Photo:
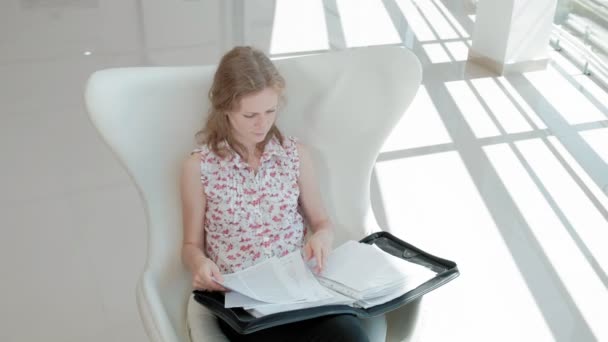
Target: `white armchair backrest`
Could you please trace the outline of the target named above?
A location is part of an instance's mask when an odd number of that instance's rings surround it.
[[[211,84],[215,66],[197,67],[150,67],[111,69],[95,72],[88,81],[85,98],[90,117],[103,138],[125,167],[139,190],[148,220],[148,244],[147,263],[137,288],[138,305],[148,334],[153,341],[189,341],[186,324],[186,305],[191,288],[190,276],[181,263],[180,253],[182,236],[180,199],[178,185],[181,164],[194,146],[193,135],[203,126],[208,106],[207,92]],[[379,229],[371,212],[369,193],[370,178],[373,166],[383,142],[411,102],[421,82],[421,67],[416,57],[408,50],[397,47],[372,47],[274,61],[287,82],[287,104],[279,114],[278,125],[284,134],[298,137],[312,152],[324,202],[336,227],[336,244],[350,238],[357,239]]]

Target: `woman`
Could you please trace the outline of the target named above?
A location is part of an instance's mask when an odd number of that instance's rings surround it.
[[[211,105],[209,116],[204,129],[197,134],[200,146],[184,163],[181,181],[184,227],[182,259],[193,275],[193,288],[206,291],[226,291],[213,278],[222,281],[221,274],[241,270],[272,256],[280,257],[303,247],[306,260],[316,259],[315,273],[322,271],[331,248],[333,236],[331,223],[323,207],[310,156],[306,148],[293,137],[284,137],[274,125],[286,83],[269,58],[259,51],[249,47],[236,47],[224,55],[217,69],[209,94]],[[245,335],[238,334],[222,321],[218,320],[221,331],[232,341],[368,341],[360,320],[350,315],[334,315],[280,326]],[[304,216],[313,233],[305,244]]]

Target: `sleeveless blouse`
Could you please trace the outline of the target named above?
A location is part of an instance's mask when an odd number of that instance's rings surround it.
[[[200,154],[201,179],[206,197],[206,210],[204,220],[206,255],[216,263],[222,273],[231,273],[248,267],[273,256],[281,257],[303,246],[304,230],[304,221],[298,207],[299,187],[297,183],[299,175],[299,159],[295,137],[286,137],[282,146],[275,137],[266,144],[257,173],[225,142],[221,145],[231,152],[226,158],[221,158],[205,145],[191,152]]]

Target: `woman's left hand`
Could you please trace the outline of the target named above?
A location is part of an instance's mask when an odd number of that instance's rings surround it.
[[[333,232],[328,228],[327,228],[316,231],[310,238],[304,247],[304,253],[305,261],[308,262],[314,257],[316,261],[316,264],[313,270],[317,274],[322,272],[326,264],[327,258],[331,252],[333,240]]]

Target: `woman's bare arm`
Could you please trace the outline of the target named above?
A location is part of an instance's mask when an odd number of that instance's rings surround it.
[[[298,143],[298,152],[300,160],[300,173],[298,181],[300,192],[300,200],[302,208],[313,232],[325,229],[331,229],[331,223],[323,205],[318,183],[316,177],[310,153],[305,145]]]
[[[206,207],[206,198],[201,181],[200,170],[200,155],[194,153],[183,163],[180,185],[182,208],[183,230],[182,255],[182,261],[193,275],[193,287],[196,288],[210,290],[226,290],[211,280],[211,276],[215,278],[219,281],[223,281],[219,270],[215,264],[205,256],[204,249],[204,218]]]
[[[298,142],[298,152],[300,159],[300,174],[298,179],[298,183],[300,191],[300,202],[304,213],[310,225],[313,234],[303,249],[308,260],[315,256],[317,263],[316,271],[321,272],[326,262],[327,257],[330,253],[333,241],[333,230],[331,221],[323,205],[318,183],[316,177],[311,156],[307,148]]]
[[[204,193],[200,177],[200,155],[194,154],[184,161],[180,182],[182,209],[183,231],[182,258],[183,262],[192,273],[196,268],[196,261],[205,257],[203,250],[204,242],[204,231],[203,222],[206,206],[206,197]]]

